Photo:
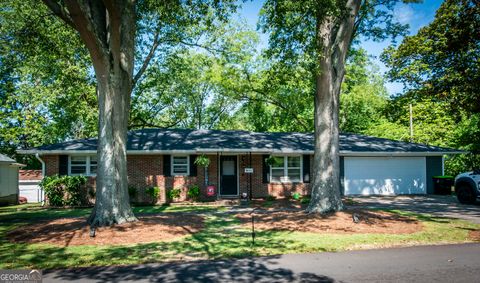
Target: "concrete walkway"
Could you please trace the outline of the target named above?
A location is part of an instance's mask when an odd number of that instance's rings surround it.
[[[376,208],[399,209],[410,212],[431,214],[431,215],[443,217],[457,218],[467,220],[475,223],[480,224],[480,203],[478,202],[473,205],[469,205],[459,204],[455,196],[431,195],[426,195],[424,196],[380,196],[358,197],[352,197],[353,201],[369,208]]]
[[[480,266],[480,244],[465,244],[459,245],[430,246],[331,253],[299,254],[240,259],[159,264],[152,264],[111,267],[96,267],[79,269],[57,270],[44,272],[44,282],[64,282],[68,281],[85,282],[260,282],[478,282]]]

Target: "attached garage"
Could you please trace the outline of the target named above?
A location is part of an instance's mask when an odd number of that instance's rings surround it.
[[[426,157],[344,157],[344,189],[345,195],[388,195],[411,194],[427,194],[427,180]]]

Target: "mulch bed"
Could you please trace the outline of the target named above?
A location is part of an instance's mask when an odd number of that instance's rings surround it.
[[[286,198],[280,198],[273,201],[268,201],[264,199],[254,199],[250,201],[250,205],[253,207],[262,207],[266,209],[304,209],[308,206],[308,202],[303,204],[299,201],[294,200]]]
[[[480,230],[474,230],[469,232],[469,239],[471,239],[471,240],[480,242]]]
[[[90,237],[90,230],[84,218],[65,218],[46,221],[20,227],[8,233],[7,236],[10,241],[16,242],[39,243],[51,244],[64,247],[66,246],[87,245],[122,245],[176,240],[187,235],[195,233],[203,228],[203,217],[196,215],[176,213],[169,213],[169,214],[157,216],[148,216],[138,217],[139,221],[114,225],[110,227],[98,227],[94,238]]]
[[[399,234],[415,233],[422,230],[423,225],[414,219],[387,212],[357,209],[343,211],[328,215],[308,214],[303,211],[260,212],[255,214],[255,226],[257,230],[297,231],[317,233],[330,233],[341,234],[364,233]],[[236,215],[246,228],[251,225],[251,215],[246,213]],[[358,217],[359,223],[353,223],[353,213]]]

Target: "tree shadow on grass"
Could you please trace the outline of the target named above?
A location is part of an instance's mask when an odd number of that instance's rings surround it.
[[[432,214],[417,213],[405,211],[398,210],[396,209],[374,208],[369,208],[369,210],[376,211],[384,211],[389,212],[400,215],[413,218],[423,222],[431,222],[445,224],[449,223],[453,220],[458,220],[458,218],[447,217],[431,215]]]
[[[156,264],[116,267],[97,267],[81,269],[53,270],[44,272],[47,280],[69,281],[72,280],[94,280],[98,282],[133,281],[143,280],[154,282],[300,282],[334,282],[334,279],[327,276],[304,272],[297,273],[292,270],[281,267],[276,260],[279,256],[270,256],[272,257],[251,258],[208,261],[195,261],[183,263],[174,263]]]
[[[211,216],[207,221],[205,228],[199,232],[185,238],[171,242],[158,242],[125,246],[91,246],[59,247],[48,245],[35,245],[20,243],[13,243],[3,240],[0,244],[0,261],[2,266],[8,268],[60,268],[76,266],[113,265],[169,261],[243,257],[258,255],[279,254],[294,251],[301,251],[304,245],[290,240],[284,240],[278,232],[270,231],[262,231],[257,234],[255,247],[252,248],[250,231],[235,228],[239,222],[232,216]],[[5,236],[5,232],[16,226],[15,224],[3,226],[4,231],[1,236]],[[188,226],[181,226],[188,230]]]

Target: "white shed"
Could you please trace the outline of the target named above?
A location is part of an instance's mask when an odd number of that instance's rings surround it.
[[[0,154],[0,205],[18,204],[19,188],[19,181],[18,176],[19,168],[25,165],[23,165],[18,163],[14,160],[4,155]]]

